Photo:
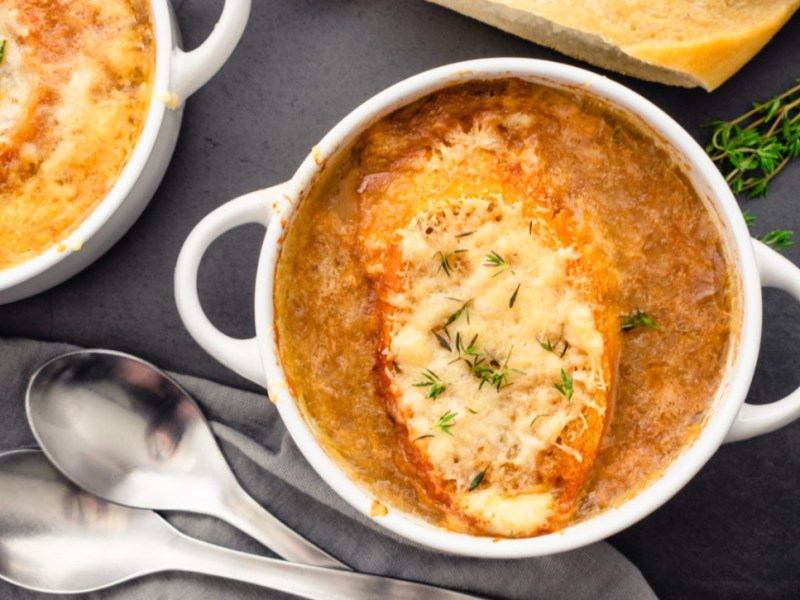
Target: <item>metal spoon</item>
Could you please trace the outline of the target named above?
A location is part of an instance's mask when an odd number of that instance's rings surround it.
[[[319,566],[344,569],[349,568],[302,537],[269,513],[246,493],[238,483],[218,447],[208,424],[196,403],[177,383],[151,364],[129,355],[105,350],[86,350],[62,355],[45,364],[32,377],[26,395],[28,419],[34,435],[48,458],[66,477],[82,488],[101,498],[131,507],[158,510],[177,510],[210,515],[226,521],[288,560]]]
[[[29,589],[57,593],[89,592],[153,573],[175,570],[198,573],[242,581],[309,598],[323,600],[349,600],[353,598],[455,600],[475,597],[421,584],[377,576],[290,563],[221,548],[183,535],[152,511],[135,509],[109,503],[74,486],[52,467],[43,453],[33,450],[19,450],[0,454],[0,578]]]

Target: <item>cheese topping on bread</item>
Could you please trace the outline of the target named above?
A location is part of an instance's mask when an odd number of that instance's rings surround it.
[[[3,0],[0,4],[0,43],[4,43],[4,55],[0,67],[0,269],[11,267],[66,241],[67,237],[106,196],[132,152],[143,126],[151,95],[155,48],[148,3],[142,0],[87,0],[46,2],[42,0]]]
[[[513,110],[479,113],[468,127],[460,125],[443,130],[439,141],[393,165],[390,174],[361,182],[363,231],[366,267],[376,280],[382,331],[379,354],[385,382],[384,394],[389,412],[406,431],[407,452],[431,495],[486,532],[504,536],[531,535],[557,529],[575,512],[577,499],[597,455],[609,405],[618,326],[603,303],[604,286],[611,278],[602,260],[591,260],[578,248],[572,218],[553,206],[547,189],[537,186],[544,165],[533,139],[521,145],[516,137],[538,127],[535,116]],[[379,130],[371,137],[376,153],[385,140]],[[407,142],[391,138],[392,145]]]

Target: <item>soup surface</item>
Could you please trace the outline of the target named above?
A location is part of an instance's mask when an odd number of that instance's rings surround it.
[[[108,193],[131,154],[142,129],[150,102],[155,52],[149,5],[145,0],[0,0],[0,45],[3,49],[0,64],[0,270],[30,259],[65,240]]]
[[[581,90],[557,89],[513,78],[456,85],[432,94],[393,113],[370,127],[331,165],[302,202],[287,233],[276,273],[275,300],[278,347],[288,382],[312,428],[333,457],[381,503],[409,511],[452,530],[517,538],[555,530],[622,500],[647,485],[696,437],[708,412],[737,335],[739,284],[729,265],[717,223],[662,143],[642,126]]]

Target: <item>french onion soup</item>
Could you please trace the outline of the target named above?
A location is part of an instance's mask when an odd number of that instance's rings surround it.
[[[56,1],[34,0],[2,0],[0,14],[0,269],[6,269],[38,255],[49,248],[65,244],[69,235],[105,198],[132,153],[142,129],[150,101],[155,60],[155,44],[148,1],[142,0],[88,0]],[[77,247],[81,240],[71,240]]]
[[[313,431],[335,461],[383,506],[396,507],[450,530],[497,537],[526,537],[556,530],[625,499],[651,482],[698,434],[708,413],[737,336],[739,282],[728,258],[719,225],[665,145],[642,124],[583,90],[558,88],[509,78],[455,85],[430,94],[371,125],[325,169],[299,207],[285,235],[275,279],[276,337],[287,381]]]

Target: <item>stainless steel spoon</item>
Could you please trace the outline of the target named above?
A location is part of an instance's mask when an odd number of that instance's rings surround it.
[[[151,364],[129,355],[105,350],[86,350],[62,355],[43,365],[32,377],[26,395],[28,420],[35,436],[46,455],[62,473],[80,487],[106,500],[136,508],[185,511],[210,515],[225,521],[249,535],[287,560],[319,566],[344,569],[349,568],[302,537],[265,510],[242,489],[226,462],[199,407],[177,383]]]
[[[33,450],[19,450],[0,454],[0,578],[29,589],[55,593],[76,593],[93,591],[146,575],[166,571],[186,571],[237,580],[313,599],[326,600],[349,600],[353,598],[454,600],[474,597],[426,585],[383,577],[298,564],[246,554],[215,546],[183,535],[152,511],[135,509],[109,503],[74,486],[51,465],[43,453]]]

